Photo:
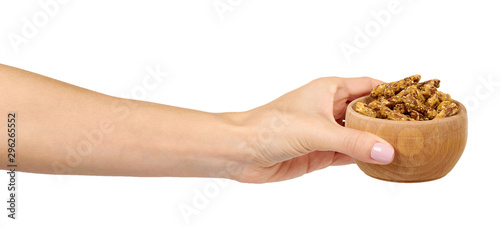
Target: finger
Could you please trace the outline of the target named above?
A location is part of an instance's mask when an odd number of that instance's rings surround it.
[[[331,166],[335,166],[346,165],[355,163],[352,157],[349,156],[342,153],[340,153],[336,152],[335,157],[332,163],[331,162]]]
[[[355,162],[351,157],[342,153],[331,151],[314,151],[304,156],[299,157],[295,160],[303,159],[301,160],[307,160],[307,162],[302,161],[302,164],[307,165],[307,173],[311,172],[328,167],[329,166],[336,165],[334,166],[341,165],[351,164]],[[299,161],[294,163],[300,163]]]
[[[335,90],[333,108],[332,112],[337,122],[342,120],[345,115],[345,110],[349,102],[350,102],[358,98],[369,94],[373,88],[384,82],[368,77],[360,77],[358,78],[337,78],[337,89]]]
[[[362,131],[344,127],[330,123],[330,124],[323,129],[317,136],[308,139],[312,141],[308,143],[315,147],[310,148],[312,149],[321,150],[326,151],[326,150],[339,152],[352,157],[363,162],[375,164],[387,164],[393,161],[394,155],[394,149],[388,142],[373,134]]]
[[[359,77],[357,78],[344,78],[340,84],[339,85],[339,90],[344,89],[346,90],[348,96],[348,101],[352,101],[357,98],[364,96],[370,93],[373,88],[374,87],[380,84],[384,83],[385,82],[368,77]]]

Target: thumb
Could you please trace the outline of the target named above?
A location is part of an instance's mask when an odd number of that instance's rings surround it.
[[[326,136],[323,141],[318,141],[317,145],[321,146],[320,150],[331,150],[345,154],[363,162],[375,164],[387,164],[393,161],[394,155],[394,148],[386,141],[371,133],[354,129],[343,127],[339,125],[334,125],[328,129],[329,132],[324,134]]]

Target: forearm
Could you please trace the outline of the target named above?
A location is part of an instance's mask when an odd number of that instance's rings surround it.
[[[236,151],[242,140],[244,132],[235,122],[235,114],[216,114],[139,101],[121,99],[101,94],[28,72],[6,66],[0,65],[0,107],[6,119],[8,111],[17,112],[18,164],[17,170],[31,172],[57,174],[112,175],[137,176],[185,176],[210,177],[225,169],[228,163],[244,160],[242,154]],[[0,146],[0,168],[7,168],[7,146]],[[1,141],[7,141],[5,123],[0,128]]]

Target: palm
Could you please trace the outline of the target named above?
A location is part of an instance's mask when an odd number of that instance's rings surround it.
[[[274,182],[286,180],[298,177],[310,172],[328,167],[332,165],[340,165],[352,163],[352,158],[346,155],[340,153],[328,151],[315,151],[305,155],[281,162],[268,167],[256,166],[246,166],[242,172],[240,181],[254,183]]]

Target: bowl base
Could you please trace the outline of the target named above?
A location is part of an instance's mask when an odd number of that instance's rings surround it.
[[[375,179],[389,182],[400,183],[422,183],[437,180],[442,178],[447,175],[448,174],[446,174],[442,176],[432,178],[424,179],[420,179],[404,180],[386,179],[371,175],[367,173],[364,173],[367,175]]]

